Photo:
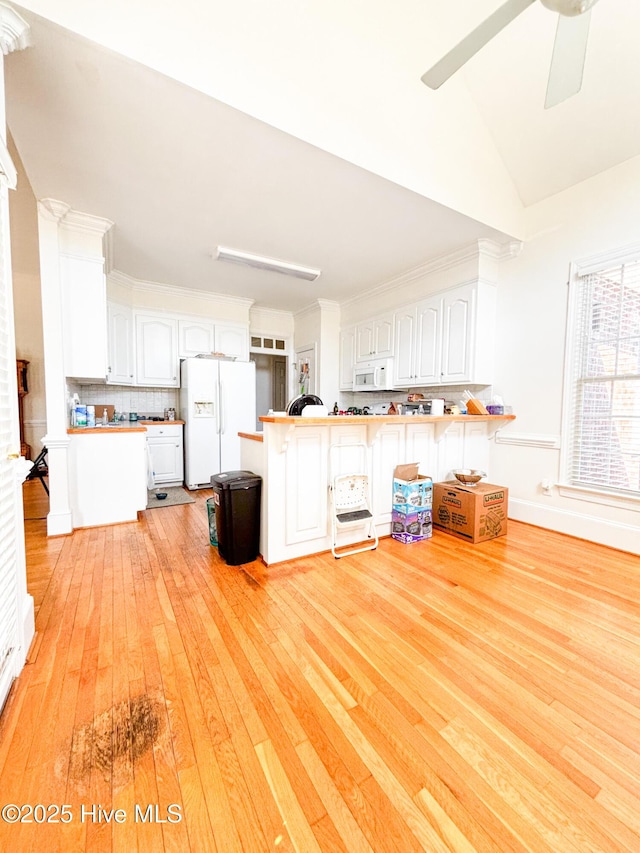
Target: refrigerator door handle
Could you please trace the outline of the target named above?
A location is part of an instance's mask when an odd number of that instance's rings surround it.
[[[224,401],[224,385],[222,381],[220,381],[219,386],[219,414],[220,434],[224,434],[226,429],[225,418],[225,413],[223,401]]]

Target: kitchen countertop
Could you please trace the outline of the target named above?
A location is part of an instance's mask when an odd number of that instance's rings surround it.
[[[94,427],[72,427],[67,429],[67,434],[96,434],[146,432],[146,427],[151,426],[184,425],[185,422],[181,420],[165,421],[159,421],[141,420],[133,422],[125,420],[125,421],[107,425],[101,424]]]
[[[258,442],[263,442],[264,436],[262,432],[254,431],[256,432],[239,432],[238,435],[239,437],[247,439]]]
[[[392,421],[396,423],[468,422],[491,421],[498,421],[509,422],[516,419],[514,414],[508,415],[445,415],[441,416],[421,415],[329,415],[321,417],[286,416],[260,416],[259,421],[266,423],[303,426],[307,424],[312,425],[324,424],[330,426],[340,423],[354,424],[359,423]]]

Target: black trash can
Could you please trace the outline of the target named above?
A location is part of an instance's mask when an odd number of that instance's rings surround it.
[[[231,471],[212,475],[211,480],[216,506],[216,523],[219,554],[230,565],[239,565],[253,561],[259,556],[260,515],[262,478],[250,471]]]

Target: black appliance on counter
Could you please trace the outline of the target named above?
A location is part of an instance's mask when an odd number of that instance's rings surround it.
[[[308,405],[317,405],[322,406],[323,404],[320,398],[314,395],[302,394],[293,399],[288,405],[287,410],[287,416],[299,416],[302,414],[302,410]]]

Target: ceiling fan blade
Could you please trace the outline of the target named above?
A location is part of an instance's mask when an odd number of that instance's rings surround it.
[[[545,102],[545,109],[552,107],[581,91],[591,13],[589,10],[581,15],[576,17],[569,17],[559,16],[551,63]]]
[[[536,0],[508,0],[449,52],[421,77],[422,82],[432,89],[437,89],[445,82],[486,44]]]

